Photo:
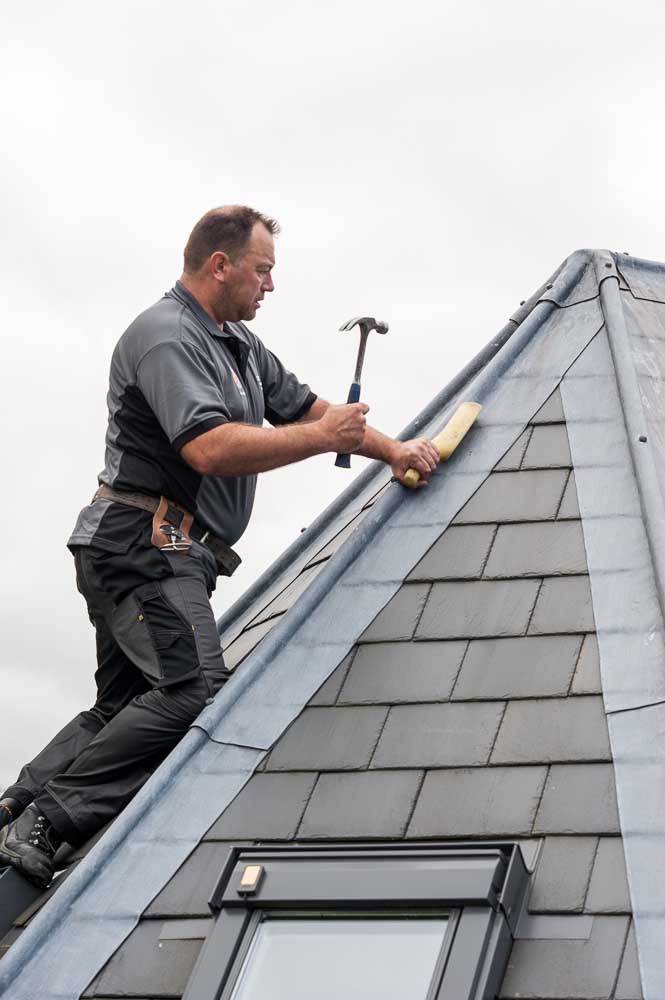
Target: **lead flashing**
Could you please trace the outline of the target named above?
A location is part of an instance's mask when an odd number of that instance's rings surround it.
[[[663,610],[665,571],[665,509],[656,471],[656,457],[646,423],[658,415],[646,412],[621,294],[636,296],[635,267],[623,261],[620,267],[628,273],[629,293],[621,293],[618,280],[603,281],[600,292],[607,333],[598,338],[563,380],[561,391],[572,453],[592,589],[604,699],[614,763],[619,812],[636,933],[644,1000],[662,1000],[665,995],[665,956],[662,947],[665,925],[662,881],[665,870],[665,621]],[[663,301],[655,280],[665,281],[664,269],[650,264],[641,291],[650,293],[650,301]]]

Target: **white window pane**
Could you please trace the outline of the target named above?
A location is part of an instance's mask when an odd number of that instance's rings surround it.
[[[327,1000],[420,1000],[426,996],[448,922],[442,917],[417,919],[386,918],[267,919],[260,924],[247,956],[231,1000]]]

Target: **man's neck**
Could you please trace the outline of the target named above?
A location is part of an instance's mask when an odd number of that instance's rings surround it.
[[[220,328],[225,324],[225,317],[216,309],[211,295],[203,282],[199,281],[191,276],[183,273],[179,279],[180,284],[196,299],[199,304],[211,317]]]

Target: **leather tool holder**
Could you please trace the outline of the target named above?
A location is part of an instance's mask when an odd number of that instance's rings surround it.
[[[189,533],[193,522],[193,516],[175,505],[162,496],[156,511],[153,517],[151,541],[153,546],[166,551],[179,552],[184,554],[188,553],[192,546],[192,540]]]

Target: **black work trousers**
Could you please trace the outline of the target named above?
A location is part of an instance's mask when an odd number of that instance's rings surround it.
[[[206,547],[197,542],[189,553],[167,553],[144,546],[120,555],[104,553],[87,546],[74,549],[78,587],[87,602],[90,618],[96,630],[97,660],[95,706],[77,716],[20,772],[17,782],[3,793],[18,800],[24,807],[34,800],[65,842],[77,847],[119,813],[184,734],[198,714],[228,678],[209,596],[215,585],[215,559]]]

